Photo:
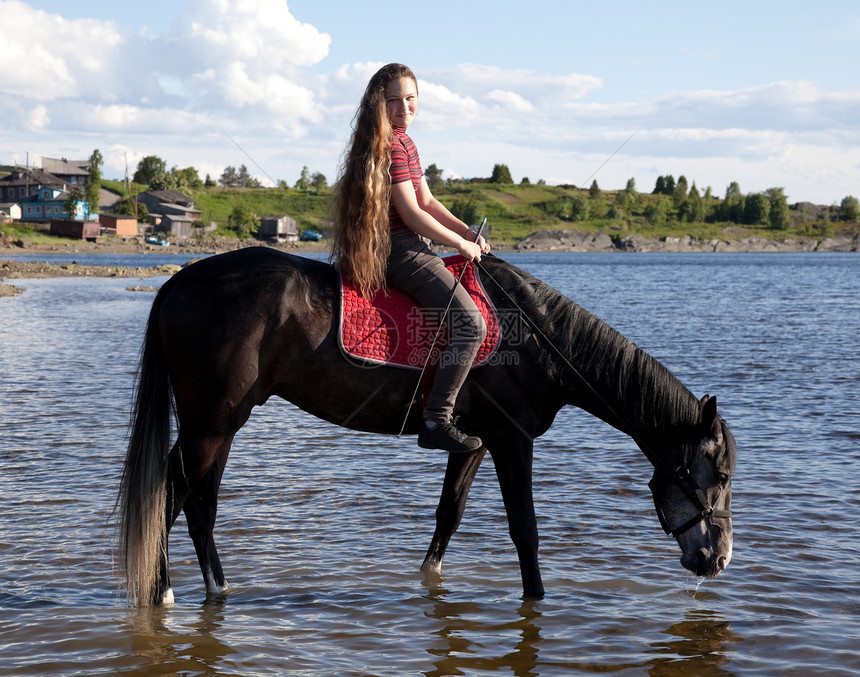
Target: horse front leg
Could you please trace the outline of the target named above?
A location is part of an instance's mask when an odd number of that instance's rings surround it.
[[[532,471],[533,445],[531,441],[492,455],[506,511],[511,539],[517,550],[525,598],[543,598],[544,592],[538,561],[539,538],[532,489]]]
[[[432,540],[420,570],[429,573],[437,573],[441,571],[442,561],[451,538],[459,526],[465,507],[469,491],[478,469],[486,453],[485,447],[471,454],[449,454],[443,488],[436,511],[436,526]]]

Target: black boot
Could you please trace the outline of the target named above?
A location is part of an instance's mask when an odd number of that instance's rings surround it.
[[[425,424],[418,436],[418,446],[427,449],[437,449],[455,453],[467,453],[477,451],[483,444],[479,437],[467,435],[457,428],[454,423],[439,424],[439,425],[431,430]]]

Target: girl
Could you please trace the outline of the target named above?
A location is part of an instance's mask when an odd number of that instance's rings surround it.
[[[418,83],[410,68],[400,64],[387,64],[372,77],[360,102],[337,188],[332,253],[336,266],[356,283],[368,299],[389,285],[410,294],[425,308],[442,314],[453,295],[446,320],[449,332],[449,343],[442,353],[424,412],[424,426],[418,437],[418,446],[455,452],[471,452],[483,446],[481,440],[456,428],[453,414],[456,397],[487,331],[473,300],[429,247],[430,240],[455,249],[468,261],[477,260],[491,249],[485,240],[454,216],[432,195],[422,171],[416,147],[406,132],[418,111]]]

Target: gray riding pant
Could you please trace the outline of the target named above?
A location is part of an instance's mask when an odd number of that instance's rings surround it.
[[[447,335],[447,345],[439,357],[437,369],[424,411],[424,419],[444,425],[451,422],[456,398],[486,334],[486,327],[480,312],[468,293],[445,266],[442,260],[418,234],[408,228],[392,231],[392,245],[387,268],[387,284],[412,296],[438,323],[451,300],[440,339]],[[415,326],[414,330],[433,336],[436,332]]]

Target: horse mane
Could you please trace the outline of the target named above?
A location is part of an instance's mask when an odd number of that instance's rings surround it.
[[[492,257],[484,257],[484,266],[516,302],[554,346],[563,354],[564,358],[538,338],[542,349],[538,357],[545,372],[565,393],[578,392],[587,398],[582,385],[582,379],[599,395],[598,409],[610,415],[615,414],[637,430],[659,430],[664,432],[696,426],[701,420],[701,406],[698,400],[667,368],[605,322],[545,283],[511,264]],[[491,281],[484,286],[498,299],[500,294]],[[615,421],[603,417],[608,423],[615,425]]]

